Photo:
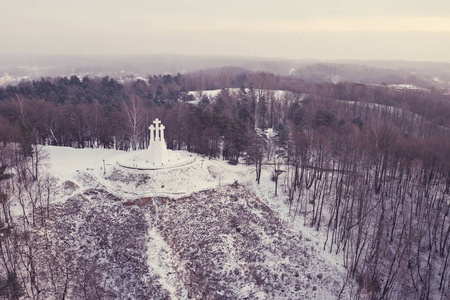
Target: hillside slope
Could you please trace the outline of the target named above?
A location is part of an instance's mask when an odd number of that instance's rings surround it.
[[[43,296],[59,298],[65,295],[69,298],[98,297],[109,299],[144,298],[161,299],[332,299],[338,297],[345,275],[343,267],[324,253],[316,243],[282,220],[281,216],[260,200],[249,175],[252,170],[245,166],[230,166],[223,162],[197,159],[194,164],[183,168],[153,171],[138,171],[125,169],[110,164],[105,175],[100,168],[99,152],[105,157],[119,155],[114,150],[78,150],[67,148],[45,147],[50,155],[49,170],[59,175],[55,190],[55,200],[63,199],[52,204],[49,225],[49,237],[52,241],[52,251],[39,251],[40,280]],[[85,162],[96,156],[89,164],[88,170],[76,166],[76,161]],[[176,195],[176,189],[184,193]]]

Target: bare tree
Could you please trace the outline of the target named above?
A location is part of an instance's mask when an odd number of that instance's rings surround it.
[[[141,145],[140,144],[140,136],[144,130],[143,126],[144,116],[143,108],[141,99],[135,95],[131,95],[128,100],[124,102],[123,107],[125,119],[125,124],[130,136],[130,148],[133,150],[139,149]]]

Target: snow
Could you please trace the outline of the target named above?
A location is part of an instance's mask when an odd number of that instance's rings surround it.
[[[179,197],[188,195],[202,190],[211,189],[223,184],[233,183],[235,179],[247,177],[245,169],[231,166],[225,163],[199,157],[189,165],[177,166],[172,169],[140,170],[127,169],[118,165],[117,161],[125,161],[134,156],[138,151],[127,152],[110,149],[77,149],[66,147],[46,146],[42,149],[49,154],[49,161],[46,165],[49,173],[58,178],[61,183],[72,182],[79,186],[85,185],[87,181],[95,181],[112,193],[122,195],[126,197],[172,196]],[[149,185],[134,185],[131,190],[127,181],[138,177],[142,177],[143,182]],[[180,151],[181,156],[187,156],[186,151]]]
[[[330,265],[336,265],[344,273],[345,272],[341,257],[327,251],[323,251],[322,248],[326,237],[321,233],[310,227],[303,225],[304,220],[301,216],[292,217],[292,213],[289,212],[289,206],[284,203],[285,196],[282,193],[283,185],[282,183],[283,179],[282,174],[279,179],[279,196],[274,196],[274,182],[271,181],[270,176],[272,170],[267,166],[263,166],[265,167],[260,180],[260,185],[253,181],[253,185],[258,197],[262,201],[273,211],[277,212],[285,223],[295,232],[300,232],[302,236],[310,240],[312,244],[316,246],[320,251],[321,257],[327,260]]]
[[[172,264],[173,253],[169,246],[157,232],[155,226],[149,230],[149,238],[147,256],[148,256],[147,263],[159,276],[159,282],[162,286],[162,287],[168,291],[172,299],[187,299],[187,292],[176,275],[176,272]],[[177,291],[181,291],[181,293],[177,293]]]
[[[63,181],[70,180],[75,181],[77,173],[81,171],[91,170],[91,169],[98,173],[103,170],[103,160],[105,160],[106,169],[108,169],[110,165],[115,163],[119,158],[124,156],[128,152],[123,152],[110,149],[93,149],[89,148],[83,149],[77,149],[68,147],[46,146],[43,148],[50,156],[50,163],[48,166],[48,172]]]
[[[218,284],[223,287],[215,291],[216,295],[230,296],[230,288],[235,289],[240,298],[249,297],[262,300],[269,295],[255,281],[241,282],[254,272],[264,283],[274,287],[276,282],[269,273],[279,273],[275,278],[285,278],[283,282],[290,285],[284,293],[278,290],[280,298],[298,297],[316,299],[328,299],[335,298],[346,274],[341,257],[323,250],[324,234],[306,226],[302,217],[297,216],[294,220],[285,201],[281,182],[278,196],[274,196],[274,184],[270,178],[272,166],[264,166],[260,185],[256,184],[254,177],[254,166],[238,165],[229,165],[225,161],[197,158],[192,164],[168,169],[148,170],[125,169],[116,163],[134,153],[107,149],[76,149],[64,147],[46,146],[42,148],[48,155],[46,171],[56,177],[59,185],[54,202],[60,205],[77,195],[92,194],[92,189],[100,189],[113,195],[125,205],[145,205],[153,209],[144,213],[149,225],[146,240],[146,256],[150,277],[156,280],[172,299],[187,299],[189,291],[185,281],[193,276],[197,264],[210,263],[221,269],[213,271],[224,278]],[[243,219],[237,218],[239,232],[226,230],[215,236],[208,236],[211,225],[218,226],[215,231],[228,224],[202,225],[201,221],[212,222],[220,219],[222,214],[244,213],[243,207],[247,213]],[[256,264],[241,260],[246,246],[241,235],[257,238],[255,249]],[[279,219],[282,223],[283,231],[261,228],[257,227]],[[296,269],[305,271],[292,279],[283,276]],[[183,233],[171,226],[188,226]],[[191,262],[187,257],[194,257],[194,265],[188,268],[184,266]],[[293,247],[301,247],[293,254],[285,254]],[[190,227],[203,234],[193,237]],[[75,226],[79,227],[83,220],[75,219]],[[317,283],[319,273],[324,275],[321,283]],[[306,291],[310,283],[315,291]],[[165,223],[165,228],[158,227],[159,222]],[[201,260],[203,255],[208,255],[208,259]],[[258,262],[259,257],[264,257],[263,262]],[[89,205],[97,205],[95,199]],[[191,217],[201,218],[194,222]],[[231,282],[235,287],[226,286]]]
[[[196,155],[193,155],[185,151],[179,151],[165,150],[165,158],[164,162],[160,161],[155,161],[156,158],[148,155],[149,150],[138,150],[132,152],[128,155],[120,158],[117,162],[120,166],[133,169],[145,170],[149,170],[164,169],[184,166],[188,165],[192,163],[196,160]]]
[[[391,84],[388,86],[396,89],[399,90],[414,90],[429,91],[429,89],[418,87],[412,84]]]
[[[214,99],[224,90],[220,89],[215,90],[193,91],[189,91],[188,94],[193,96],[195,100],[193,100],[188,103],[195,104],[199,104],[203,96],[207,96],[210,99]],[[277,99],[282,99],[287,93],[291,93],[289,91],[281,90],[261,90],[264,94],[265,95],[274,94],[272,95]],[[227,89],[230,94],[235,94],[239,93],[240,89],[241,88],[231,88]],[[260,90],[258,89],[254,89],[255,94],[257,95]],[[250,89],[249,88],[245,88],[247,95],[250,91]]]
[[[215,89],[217,90],[212,90],[194,91],[190,91],[189,90],[188,95],[192,95],[196,100],[193,100],[199,102],[203,96],[207,96],[209,98],[213,98],[217,96],[222,90],[223,89]],[[229,91],[233,91],[234,90],[238,91],[240,89],[229,89]]]

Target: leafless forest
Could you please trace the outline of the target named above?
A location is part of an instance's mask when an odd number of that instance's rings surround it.
[[[156,75],[122,84],[112,78],[69,77],[24,81],[17,85],[0,88],[0,266],[0,297],[17,299],[23,295],[37,300],[41,292],[51,287],[59,297],[66,297],[64,283],[73,279],[80,283],[80,294],[89,299],[107,297],[95,284],[96,266],[73,271],[69,253],[83,251],[67,244],[66,259],[53,264],[52,255],[65,246],[50,238],[51,226],[61,228],[70,224],[49,222],[62,211],[48,204],[54,183],[51,178],[40,174],[38,167],[46,161],[38,145],[115,148],[119,150],[144,149],[148,144],[148,123],[157,116],[167,125],[166,138],[169,149],[183,149],[213,158],[228,160],[231,164],[244,163],[254,166],[255,180],[259,182],[262,166],[267,165],[273,167],[274,192],[287,192],[291,214],[303,220],[305,225],[326,232],[327,240],[322,246],[327,251],[340,254],[348,271],[347,278],[357,282],[360,288],[355,298],[368,296],[373,299],[449,299],[450,292],[450,97],[438,89],[422,90],[395,89],[386,85],[367,85],[343,82],[337,84],[304,82],[296,77],[238,70],[220,69],[180,75]],[[9,204],[12,197],[17,197],[23,207],[32,206],[31,214],[11,215]],[[123,212],[122,222],[135,224],[142,215]],[[134,269],[143,268],[137,249],[135,261],[126,264]],[[277,134],[269,138],[263,131],[272,127]],[[204,91],[220,89],[216,96],[211,97]],[[36,258],[49,255],[46,265]],[[77,210],[77,200],[65,204]],[[138,247],[141,240],[128,242]],[[109,253],[107,259],[121,259]],[[91,214],[98,222],[109,223],[103,220]],[[85,197],[104,197],[87,193]],[[84,230],[99,230],[100,226]],[[166,297],[155,293],[156,298]]]

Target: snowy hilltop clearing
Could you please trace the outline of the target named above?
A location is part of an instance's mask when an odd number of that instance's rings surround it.
[[[224,89],[217,89],[215,90],[211,90],[189,91],[188,95],[194,99],[188,103],[196,104],[200,103],[205,96],[207,100],[208,99],[215,99]],[[282,90],[255,89],[253,93],[257,96],[261,96],[263,95],[268,98],[272,97],[275,99],[281,99],[285,96],[293,93],[288,91]],[[228,88],[227,91],[231,94],[238,95],[242,90],[238,88]],[[252,92],[249,88],[244,88],[245,93],[249,94]]]
[[[127,152],[102,149],[77,149],[47,146],[42,149],[47,154],[46,171],[53,176],[49,218],[45,225],[34,233],[36,240],[45,235],[37,252],[37,265],[40,294],[45,298],[50,298],[161,299],[332,299],[349,296],[355,287],[352,281],[345,283],[346,273],[339,257],[322,250],[323,235],[303,225],[300,217],[292,221],[283,196],[274,196],[269,169],[264,170],[260,185],[254,183],[254,168],[243,165],[231,166],[224,161],[203,159],[200,155],[191,165],[177,168],[144,171],[123,168],[115,163]],[[22,213],[22,208],[16,201],[13,212],[18,215]]]

